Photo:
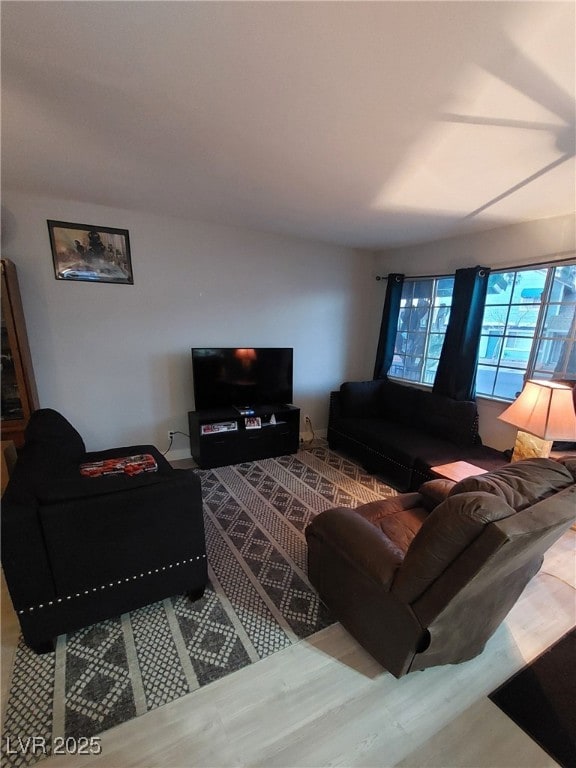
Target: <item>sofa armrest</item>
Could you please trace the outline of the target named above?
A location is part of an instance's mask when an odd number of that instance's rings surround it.
[[[140,485],[128,490],[47,504],[40,506],[39,515],[57,593],[65,594],[72,589],[85,589],[153,569],[169,566],[205,552],[200,478],[191,470],[179,470],[162,482],[149,485]]]
[[[563,465],[572,475],[576,482],[576,455],[566,455],[557,459],[559,463]]]
[[[160,474],[171,474],[175,471],[163,454],[161,454],[155,446],[150,444],[140,444],[114,448],[93,452],[87,452],[81,462],[91,462],[142,454],[149,454],[155,459],[157,466],[157,472]]]
[[[427,481],[420,486],[418,491],[422,498],[423,504],[428,511],[431,511],[448,497],[452,489],[457,484],[453,481],[446,478],[440,478]]]
[[[337,419],[342,416],[341,409],[341,399],[339,390],[330,392],[329,407],[329,426]]]
[[[313,542],[314,551],[319,551],[326,546],[370,580],[377,583],[388,592],[397,570],[403,560],[403,553],[382,531],[352,509],[346,508],[334,508],[319,514],[306,529],[305,533],[309,545]]]
[[[39,509],[35,503],[21,504],[11,501],[2,504],[1,533],[1,557],[3,570],[14,608],[18,611],[32,602],[47,603],[55,597],[56,592],[39,517]]]

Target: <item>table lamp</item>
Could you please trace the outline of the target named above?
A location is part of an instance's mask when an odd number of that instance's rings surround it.
[[[572,388],[568,385],[546,380],[527,380],[519,397],[497,418],[519,428],[517,435],[512,458],[513,462],[525,459],[549,456],[553,441],[576,441],[576,417]]]

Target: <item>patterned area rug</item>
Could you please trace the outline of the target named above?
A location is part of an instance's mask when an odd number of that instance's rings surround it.
[[[397,494],[357,465],[320,445],[289,456],[209,470],[197,470],[202,481],[210,581],[203,598],[195,603],[180,595],[60,638],[55,653],[37,656],[20,641],[16,656],[2,739],[4,765],[26,766],[50,754],[54,745],[62,745],[67,740],[86,740],[112,727],[168,703],[313,634],[333,622],[307,579],[304,528],[316,513],[334,506],[352,506]],[[34,744],[25,740],[33,735],[38,739]]]

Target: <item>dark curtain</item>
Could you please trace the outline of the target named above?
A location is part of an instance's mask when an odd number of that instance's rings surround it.
[[[459,400],[473,400],[475,396],[475,382],[481,331],[488,280],[489,268],[478,267],[456,270],[450,315],[433,387],[435,393]]]
[[[390,367],[393,359],[404,278],[404,274],[392,273],[387,276],[387,285],[375,365],[373,379],[385,378]]]

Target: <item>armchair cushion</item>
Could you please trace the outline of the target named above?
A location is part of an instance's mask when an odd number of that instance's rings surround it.
[[[427,515],[427,511],[422,507],[420,494],[416,493],[404,494],[381,501],[370,502],[362,505],[355,511],[379,529],[401,552],[405,554]]]
[[[321,548],[333,551],[340,560],[344,560],[352,564],[353,568],[361,573],[367,578],[388,590],[396,572],[403,559],[404,554],[401,549],[375,526],[354,510],[346,508],[333,508],[322,513],[316,517],[306,530],[309,547],[314,548],[316,544]],[[330,580],[330,573],[317,574],[317,579]]]
[[[474,541],[488,523],[503,519],[515,513],[514,509],[502,501],[502,499],[490,493],[478,492],[474,493],[463,493],[448,498],[433,511],[424,522],[418,534],[414,539],[404,559],[402,568],[398,572],[392,591],[398,598],[407,603],[411,603],[418,598],[431,583],[442,574],[448,565]]]

